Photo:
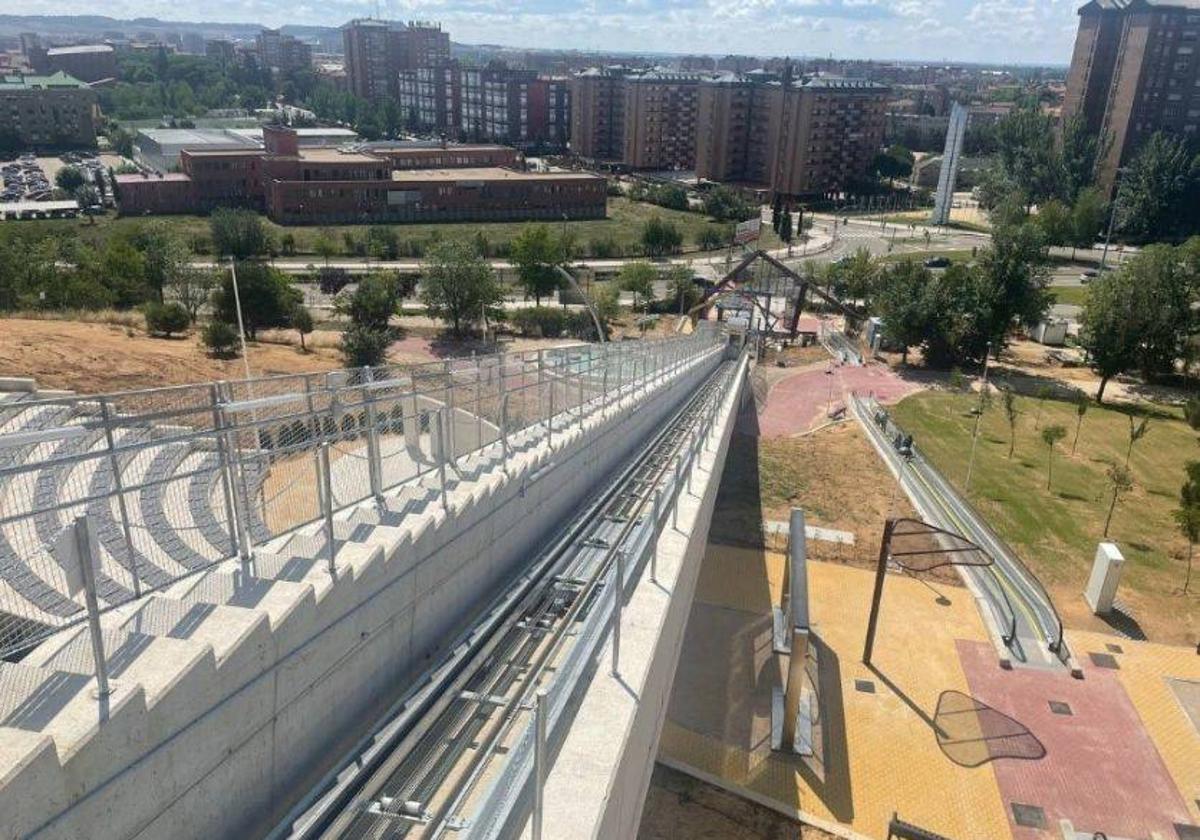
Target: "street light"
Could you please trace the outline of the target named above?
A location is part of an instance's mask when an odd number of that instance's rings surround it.
[[[979,429],[984,407],[984,399],[986,394],[987,384],[988,365],[990,356],[991,343],[989,340],[985,352],[984,367],[980,395],[980,403],[977,410],[966,477],[964,484],[964,490],[968,490],[971,478],[979,433]]]
[[[238,281],[236,270],[236,257],[231,257],[230,268],[232,284],[241,350],[242,354],[245,378],[248,382],[251,378],[251,372],[248,359],[248,355]]]
[[[1110,210],[1110,216],[1106,230],[1104,246],[1101,260],[1099,264],[1099,273],[1102,273],[1105,269],[1106,260],[1119,202],[1119,185],[1121,177],[1127,172],[1127,168],[1121,167],[1116,170],[1114,181],[1114,190],[1113,199]]]

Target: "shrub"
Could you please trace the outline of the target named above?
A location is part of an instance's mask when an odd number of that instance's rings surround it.
[[[347,285],[351,282],[351,275],[347,269],[325,267],[318,270],[317,277],[320,290],[324,295],[335,296]]]
[[[620,256],[620,250],[616,242],[610,237],[603,237],[590,240],[588,247],[591,256],[598,259],[605,259],[614,258]]]
[[[715,225],[709,225],[700,230],[696,237],[696,244],[700,249],[705,251],[716,250],[726,246],[729,242],[731,238],[724,227]]]
[[[344,362],[349,367],[359,367],[376,366],[383,362],[391,337],[387,331],[363,326],[353,326],[343,333],[340,347]]]
[[[238,356],[239,342],[239,337],[235,328],[225,321],[215,320],[205,326],[202,332],[202,342],[210,351],[213,355],[219,358],[232,358]]]
[[[151,302],[144,305],[143,312],[145,317],[147,329],[151,334],[168,336],[186,331],[191,321],[188,310],[181,303],[174,302],[163,304]]]
[[[511,321],[514,327],[526,336],[535,337],[556,338],[561,336],[567,327],[567,315],[563,310],[552,307],[535,307],[518,310],[511,315]]]

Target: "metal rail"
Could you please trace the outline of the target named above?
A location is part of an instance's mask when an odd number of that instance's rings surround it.
[[[600,593],[615,591],[622,599],[625,580],[638,564],[627,559],[645,554],[664,516],[663,485],[669,479],[671,493],[683,490],[682,456],[698,453],[705,439],[694,434],[698,425],[709,431],[733,369],[729,361],[706,380],[666,424],[621,471],[476,624],[400,710],[378,728],[368,747],[344,761],[339,784],[302,817],[288,821],[289,837],[436,837],[469,827],[464,812],[477,815],[469,824],[484,832],[477,816],[489,802],[493,819],[502,821],[513,801],[511,785],[499,783],[519,752],[509,749],[504,768],[496,769],[497,748],[532,732],[535,693],[550,686],[561,703],[572,687],[560,684],[576,671],[568,661],[592,655],[588,643],[601,638],[610,624],[615,633],[620,623],[606,621],[608,599]],[[521,735],[513,728],[525,722]],[[537,713],[549,717],[545,706]]]
[[[858,418],[896,473],[902,486],[926,516],[942,526],[959,532],[984,548],[995,561],[986,574],[980,569],[973,568],[968,571],[993,602],[998,614],[1000,602],[1005,602],[1014,607],[1019,628],[1018,638],[1007,644],[1017,658],[1025,661],[1029,654],[1018,645],[1020,636],[1044,642],[1051,659],[1070,665],[1071,656],[1063,636],[1063,625],[1050,597],[1035,576],[977,512],[923,455],[915,445],[911,446],[912,455],[907,461],[898,454],[895,442],[906,437],[887,411],[873,399],[851,395],[851,403]]]

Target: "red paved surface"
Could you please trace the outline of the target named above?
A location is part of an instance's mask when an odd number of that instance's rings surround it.
[[[846,365],[839,366],[830,359],[829,363],[802,369],[775,384],[769,392],[766,408],[759,418],[760,435],[764,437],[781,437],[807,431],[824,418],[830,402],[830,385],[832,384],[832,407],[836,409],[844,404],[844,393],[851,391],[864,395],[872,391],[882,403],[893,402],[917,389],[918,385],[900,378],[885,365],[873,364],[861,367]]]
[[[1076,831],[1105,832],[1109,838],[1149,838],[1153,831],[1165,838],[1176,838],[1174,823],[1189,823],[1187,808],[1114,671],[1084,665],[1085,678],[1077,681],[1064,672],[1027,668],[1005,671],[999,667],[994,649],[985,643],[958,641],[958,650],[973,697],[1022,723],[1043,745],[1047,754],[1039,760],[997,759],[992,764],[1016,840],[1060,838],[1059,819],[1070,819]],[[1044,831],[1018,826],[1013,822],[1012,801],[1044,808],[1047,826]],[[1049,701],[1068,702],[1072,716],[1051,713]]]

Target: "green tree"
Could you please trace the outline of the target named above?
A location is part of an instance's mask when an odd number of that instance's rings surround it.
[[[321,228],[318,232],[313,243],[314,251],[324,259],[325,267],[329,266],[330,257],[338,253],[338,246],[333,232],[327,228]]]
[[[1020,412],[1018,408],[1015,394],[1011,387],[1006,387],[1002,389],[1002,403],[1006,420],[1009,426],[1010,432],[1010,446],[1006,457],[1011,460],[1015,447],[1015,431],[1016,425]]]
[[[1047,490],[1051,490],[1053,456],[1056,445],[1060,441],[1066,436],[1067,430],[1062,425],[1054,424],[1047,427],[1041,430],[1041,436],[1043,441],[1048,447],[1048,461]]]
[[[1053,396],[1053,391],[1051,387],[1047,385],[1040,385],[1035,394],[1037,402],[1037,413],[1035,419],[1035,430],[1039,429],[1045,406],[1045,402]]]
[[[144,306],[143,311],[148,332],[153,335],[169,336],[185,331],[191,322],[188,311],[180,304],[174,302],[165,304],[152,301]]]
[[[682,315],[687,312],[700,301],[701,293],[693,281],[693,275],[690,267],[683,265],[674,265],[667,270],[666,277],[668,295],[672,310]]]
[[[287,275],[269,266],[258,263],[242,262],[237,265],[238,294],[241,302],[242,322],[248,339],[255,340],[260,329],[289,326],[293,309],[302,303],[302,294],[295,288]],[[236,302],[231,273],[225,273],[220,285],[213,295],[213,306],[216,320],[232,324],[238,324]]]
[[[335,300],[335,310],[349,318],[353,324],[379,330],[387,330],[391,317],[396,313],[401,297],[401,288],[398,276],[390,272],[373,272],[362,277],[358,283],[353,293],[341,293]]]
[[[696,244],[702,250],[707,251],[719,249],[727,245],[731,237],[725,229],[715,225],[708,225],[698,231],[696,238]]]
[[[1134,445],[1147,434],[1151,418],[1147,415],[1142,417],[1140,421],[1135,421],[1134,416],[1130,413],[1127,417],[1129,424],[1129,442],[1124,466],[1128,468]]]
[[[511,242],[509,249],[509,258],[516,268],[519,283],[527,294],[535,299],[535,304],[540,307],[542,298],[551,295],[561,287],[563,280],[557,269],[568,261],[562,242],[556,241],[548,226],[543,224],[527,224]]]
[[[907,364],[909,347],[920,345],[926,338],[930,328],[926,294],[931,278],[931,272],[915,261],[906,259],[894,265],[885,272],[874,302],[874,310],[882,317],[884,337],[891,343],[902,347],[902,362]]]
[[[1104,538],[1108,537],[1111,522],[1116,506],[1123,495],[1132,489],[1133,485],[1132,474],[1128,468],[1113,464],[1105,471],[1110,490],[1110,503],[1107,513],[1103,533]]]
[[[1195,544],[1200,541],[1200,462],[1188,461],[1185,465],[1185,480],[1180,489],[1180,506],[1173,514],[1182,535],[1188,540],[1187,569],[1182,593],[1188,594],[1192,573],[1194,549]]]
[[[633,294],[633,306],[636,311],[640,298],[643,305],[647,305],[654,295],[653,283],[658,279],[658,271],[652,264],[642,261],[626,262],[620,270],[617,277],[617,281],[620,288]]]
[[[55,182],[57,186],[69,194],[73,194],[77,189],[84,185],[85,179],[83,172],[79,168],[72,166],[65,166],[58,171],[55,177]]]
[[[1079,194],[1094,185],[1097,162],[1108,146],[1100,136],[1088,129],[1082,115],[1076,115],[1064,121],[1058,148],[1063,180],[1062,189],[1062,197],[1068,202],[1077,202]]]
[[[1071,224],[1069,242],[1072,248],[1072,258],[1074,258],[1074,248],[1090,248],[1095,242],[1105,222],[1106,214],[1106,203],[1099,189],[1093,186],[1082,190],[1078,193],[1071,211]]]
[[[343,331],[340,346],[344,364],[348,367],[372,367],[382,364],[386,357],[386,351],[392,339],[387,331],[360,325],[355,325]]]
[[[179,271],[170,273],[167,277],[163,293],[165,299],[179,303],[188,312],[190,321],[195,322],[202,307],[210,300],[213,290],[218,284],[218,275],[212,269],[187,267]]]
[[[503,292],[489,264],[466,243],[449,241],[436,244],[426,255],[424,276],[421,286],[421,297],[431,316],[448,322],[454,333],[461,335],[465,329],[483,317],[486,310],[502,302]]]
[[[671,222],[665,221],[657,215],[653,215],[644,224],[641,238],[645,253],[649,256],[655,257],[677,252],[682,247],[682,236],[677,227]]]
[[[1077,423],[1071,450],[1071,456],[1075,454],[1083,420],[1086,413],[1090,405],[1090,400],[1084,392],[1080,391],[1074,395],[1074,400],[1077,419]]]
[[[366,241],[368,253],[376,259],[393,261],[399,258],[399,238],[394,228],[384,225],[373,225],[368,229]]]
[[[208,323],[201,332],[201,340],[214,356],[220,358],[232,358],[238,356],[239,338],[236,329],[230,324],[223,321],[214,320]]]
[[[1111,378],[1130,369],[1136,364],[1138,356],[1137,326],[1134,320],[1134,291],[1123,272],[1110,272],[1101,275],[1092,285],[1083,309],[1080,338],[1092,368],[1101,377],[1096,396],[1097,403],[1102,403],[1106,386]]]
[[[307,351],[305,336],[312,333],[315,329],[315,325],[313,317],[309,309],[303,306],[297,306],[293,311],[291,315],[291,325],[297,332],[299,336],[300,345],[302,353]]]
[[[1200,153],[1194,152],[1183,137],[1157,131],[1144,143],[1125,170],[1120,182],[1116,204],[1116,225],[1128,237],[1138,242],[1179,238],[1195,231],[1200,218]]]
[[[221,257],[232,257],[238,260],[246,260],[269,251],[269,237],[261,217],[253,211],[242,209],[218,208],[210,215],[210,225],[212,241],[217,254]]]
[[[704,193],[702,201],[705,213],[718,221],[742,221],[753,218],[760,211],[757,206],[747,201],[734,189],[725,185],[718,185]]]
[[[144,255],[146,280],[159,302],[165,301],[164,294],[167,288],[174,285],[179,276],[190,270],[191,250],[181,236],[175,232],[175,228],[167,223],[155,220],[144,228],[135,237],[136,246]]]
[[[1051,297],[1047,291],[1049,275],[1045,260],[1045,244],[1041,232],[1032,221],[1018,223],[1006,222],[993,226],[992,245],[979,251],[978,266],[982,274],[980,290],[981,306],[976,312],[987,339],[997,348],[1003,347],[1006,334],[1014,322],[1030,329],[1043,319],[1051,303]]]
[[[873,167],[877,176],[883,179],[891,179],[906,178],[911,175],[915,158],[912,152],[901,145],[892,145],[883,152],[876,155],[873,163]]]
[[[1041,232],[1043,240],[1047,246],[1059,246],[1067,244],[1072,239],[1072,218],[1071,211],[1067,206],[1057,199],[1051,199],[1039,207],[1036,217],[1036,223]]]
[[[1034,107],[1022,107],[1015,110],[996,124],[994,134],[997,145],[999,165],[1005,179],[1014,185],[1020,201],[1025,205],[1040,204],[1052,198],[1063,197],[1065,177],[1061,155],[1051,139],[1055,132],[1055,118]]]

